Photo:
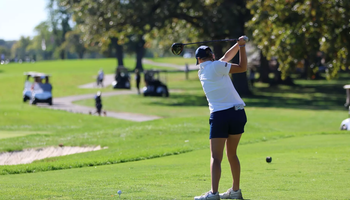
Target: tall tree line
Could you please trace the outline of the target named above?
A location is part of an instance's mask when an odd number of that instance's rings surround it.
[[[135,55],[136,61],[135,68],[142,69],[142,59],[147,48],[154,48],[160,55],[170,51],[171,44],[175,42],[192,42],[206,40],[233,38],[246,34],[252,38],[254,43],[261,52],[261,61],[260,72],[261,80],[269,79],[269,72],[268,61],[276,57],[279,64],[278,69],[282,80],[288,77],[295,69],[298,63],[303,62],[305,70],[305,77],[309,77],[318,67],[320,62],[315,57],[319,52],[323,52],[328,71],[329,77],[336,77],[338,70],[349,66],[349,50],[350,18],[347,10],[350,6],[350,1],[312,0],[186,0],[105,0],[101,1],[91,0],[49,0],[48,8],[50,12],[50,19],[37,27],[38,35],[33,44],[26,45],[26,38],[22,38],[16,46],[26,46],[28,50],[46,46],[46,50],[40,49],[39,55],[43,54],[49,58],[53,57],[65,59],[69,52],[76,51],[80,58],[90,49],[98,49],[107,55],[117,58],[117,66],[124,66],[123,59],[125,53]],[[233,80],[238,91],[242,94],[250,94],[246,73],[234,75]],[[226,49],[233,44],[223,43],[209,44],[213,47],[216,58],[220,58]]]

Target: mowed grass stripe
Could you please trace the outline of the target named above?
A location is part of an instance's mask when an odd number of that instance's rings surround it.
[[[209,148],[178,155],[149,160],[114,165],[91,167],[77,169],[29,174],[3,176],[0,180],[1,190],[1,199],[112,199],[117,198],[117,191],[122,189],[121,199],[190,199],[210,189],[209,156]],[[341,134],[339,135],[317,135],[296,137],[239,146],[239,154],[242,166],[241,188],[246,199],[347,199],[349,195],[347,188],[349,168],[348,164],[350,160],[350,148],[348,143],[350,135]],[[223,191],[230,187],[231,181],[227,159],[225,158],[222,165],[223,173],[219,191]],[[272,156],[273,160],[270,164],[265,162],[265,156]]]
[[[47,130],[54,132],[49,135],[32,135],[24,137],[14,138],[9,138],[5,140],[0,140],[0,147],[4,150],[19,150],[25,148],[30,148],[50,146],[56,146],[61,143],[67,146],[91,146],[100,145],[109,149],[92,152],[60,157],[48,158],[31,164],[12,166],[0,166],[0,174],[27,173],[52,170],[67,169],[79,167],[119,163],[171,155],[206,148],[208,137],[209,128],[208,121],[208,116],[162,119],[149,122],[137,123],[110,119],[85,115],[71,114],[63,112],[58,112],[51,115],[46,120],[52,123],[47,125]],[[302,111],[277,109],[265,109],[247,108],[248,122],[246,127],[245,140],[240,144],[246,144],[279,139],[282,138],[322,133],[329,134],[334,134],[333,130],[338,128],[338,123],[335,119],[341,119],[337,112],[321,111],[310,111],[306,110]],[[331,118],[321,126],[316,126],[318,118],[322,119],[326,117]],[[66,117],[65,121],[61,122],[60,117]],[[307,127],[311,126],[315,127],[312,131]],[[53,111],[43,109],[45,112],[49,113]],[[37,125],[41,130],[46,128]],[[75,126],[62,126],[71,124]],[[164,112],[168,108],[163,108]],[[267,111],[271,115],[266,115]],[[345,132],[338,131],[340,134]]]
[[[49,134],[49,132],[32,131],[0,131],[0,139],[10,138],[15,137],[19,137],[28,135],[39,134]]]

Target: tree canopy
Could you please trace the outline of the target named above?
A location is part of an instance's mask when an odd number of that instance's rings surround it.
[[[348,55],[350,48],[350,40],[349,36],[350,30],[350,15],[347,11],[350,6],[350,1],[340,0],[307,0],[303,1],[299,0],[250,0],[247,6],[250,10],[253,17],[247,24],[247,28],[252,32],[253,40],[268,58],[276,56],[280,64],[280,69],[285,77],[296,65],[298,61],[304,60],[306,67],[317,68],[316,54],[320,51],[324,52],[329,68],[330,75],[334,77],[340,68],[344,68],[348,66],[350,61]]]

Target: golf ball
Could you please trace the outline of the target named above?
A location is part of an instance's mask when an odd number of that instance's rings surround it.
[[[272,161],[272,157],[266,157],[266,162],[269,163]]]
[[[117,190],[119,191],[117,192],[119,195],[123,193],[122,192],[121,190]]]

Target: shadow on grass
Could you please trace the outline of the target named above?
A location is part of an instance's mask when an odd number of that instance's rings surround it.
[[[180,94],[170,94],[170,97],[166,100],[149,103],[150,105],[154,105],[173,106],[208,106],[208,103],[204,94],[202,95],[198,95]]]
[[[281,108],[304,109],[327,110],[345,110],[344,105],[346,97],[346,92],[343,88],[343,85],[350,79],[342,78],[335,82],[329,82],[325,80],[317,81],[301,81],[301,84],[293,86],[287,86],[283,85],[271,87],[264,87],[261,85],[253,89],[254,95],[243,98],[248,107],[272,107]],[[193,95],[189,94],[174,93],[166,100],[149,103],[152,105],[177,106],[208,106],[206,98],[204,94],[197,94]]]
[[[283,87],[255,88],[254,89],[254,96],[251,96],[244,99],[247,105],[247,106],[258,107],[271,107],[284,108],[305,109],[328,110],[344,110],[344,106],[346,96],[345,91],[343,88],[343,84],[309,84],[307,85],[298,85],[294,87],[283,86]]]

